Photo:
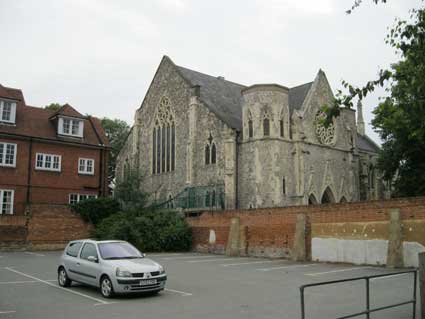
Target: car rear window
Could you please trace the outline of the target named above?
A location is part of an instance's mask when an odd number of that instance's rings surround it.
[[[82,244],[82,242],[74,242],[69,244],[66,250],[66,254],[73,257],[77,257],[78,255],[78,253]]]

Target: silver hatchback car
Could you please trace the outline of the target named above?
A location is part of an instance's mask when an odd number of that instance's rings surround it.
[[[164,289],[167,278],[164,268],[159,264],[152,260],[147,258],[137,249],[129,243],[124,241],[99,241],[87,239],[88,240],[76,240],[69,243],[62,254],[58,268],[58,282],[61,287],[69,287],[72,281],[86,284],[100,288],[101,293],[105,298],[109,298],[118,293],[145,292],[151,292],[156,293]]]

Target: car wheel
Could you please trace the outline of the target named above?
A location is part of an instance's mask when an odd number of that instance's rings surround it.
[[[60,267],[58,271],[58,284],[62,287],[68,287],[70,286],[72,281],[68,278],[66,271],[64,267]]]
[[[103,297],[108,298],[112,297],[114,294],[112,283],[109,277],[107,276],[103,276],[100,283],[100,287],[101,293]]]

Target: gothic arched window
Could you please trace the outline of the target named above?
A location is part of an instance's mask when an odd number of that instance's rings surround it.
[[[162,97],[155,117],[155,123],[152,135],[152,174],[158,174],[176,170],[175,169],[175,129],[174,114],[172,110],[170,100],[166,97]]]
[[[280,137],[284,137],[285,133],[284,135],[284,111],[283,108],[280,115],[279,126]]]
[[[216,148],[215,143],[213,143],[211,149],[211,164],[216,164]]]
[[[252,116],[249,110],[248,113],[248,138],[253,138],[253,125]]]
[[[280,119],[279,123],[280,125],[280,137],[284,137],[284,123],[283,119]]]
[[[263,135],[266,136],[270,136],[270,120],[268,118],[264,118],[263,121]]]
[[[210,148],[208,144],[205,147],[205,164],[208,165],[210,164]]]
[[[217,155],[217,151],[215,143],[213,142],[213,138],[210,132],[210,135],[207,141],[207,145],[205,147],[205,164],[207,165],[212,164],[216,164]]]

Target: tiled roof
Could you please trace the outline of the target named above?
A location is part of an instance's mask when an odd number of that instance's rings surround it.
[[[67,142],[97,146],[109,146],[108,140],[99,119],[89,116],[83,116],[70,106],[64,107],[67,111],[64,115],[76,117],[74,112],[78,113],[80,118],[84,121],[84,138],[65,137],[57,135],[56,121],[52,120],[57,112],[42,108],[27,106],[24,101],[22,93],[20,90],[11,89],[0,86],[0,97],[9,98],[17,101],[16,118],[16,125],[0,124],[0,134],[2,133],[53,140]]]
[[[241,92],[246,86],[226,80],[222,78],[216,77],[202,73],[179,66],[176,66],[181,75],[194,86],[199,84],[200,88],[200,98],[214,114],[215,114],[223,121],[232,128],[241,130],[242,126],[242,115]],[[312,82],[311,82],[289,89],[289,105],[291,112],[295,109],[300,109],[310,88],[311,88]]]

